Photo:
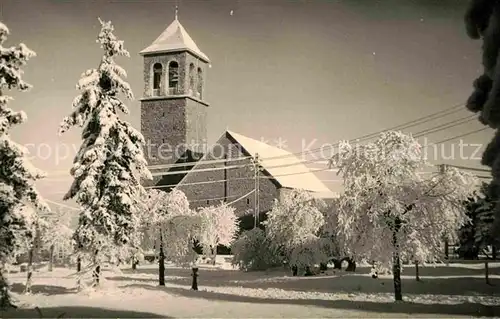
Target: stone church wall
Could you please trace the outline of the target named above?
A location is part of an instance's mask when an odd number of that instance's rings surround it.
[[[215,163],[204,165],[199,165],[182,180],[178,188],[184,192],[190,201],[192,208],[204,207],[220,203],[227,194],[227,203],[235,200],[253,190],[255,187],[254,175],[250,159],[231,161],[226,164],[229,167],[233,166],[246,165],[246,167],[232,168],[209,171],[195,171],[199,169],[220,168],[224,167],[225,163]],[[238,144],[227,135],[229,134],[224,134],[215,144],[209,152],[200,162],[218,159],[223,159],[227,155],[228,158],[236,158],[249,156],[251,154],[245,154]],[[274,199],[279,197],[278,186],[273,180],[267,178],[260,178],[260,202],[259,206],[261,213],[269,211],[273,205]],[[239,217],[254,213],[255,198],[254,194],[252,194],[233,204]],[[219,181],[227,179],[227,182],[212,182]]]

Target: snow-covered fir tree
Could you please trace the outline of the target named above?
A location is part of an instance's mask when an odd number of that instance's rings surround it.
[[[9,260],[17,249],[22,245],[20,241],[26,239],[33,240],[35,230],[36,210],[27,208],[28,205],[40,210],[49,211],[48,207],[36,189],[35,181],[44,177],[44,173],[33,166],[27,158],[28,150],[24,147],[11,140],[9,132],[13,126],[21,124],[26,121],[27,117],[23,111],[15,111],[8,107],[8,102],[13,99],[4,92],[8,90],[15,89],[21,91],[27,91],[31,86],[22,79],[23,72],[22,68],[30,58],[34,57],[35,53],[22,43],[14,47],[4,47],[3,45],[9,34],[9,29],[0,21],[0,161],[1,165],[0,174],[0,309],[11,305],[7,284],[4,274],[4,266]]]
[[[268,218],[264,223],[267,235],[272,242],[291,265],[307,269],[307,267],[317,263],[324,262],[326,257],[321,248],[322,246],[319,235],[320,230],[325,223],[325,219],[317,202],[309,192],[302,190],[292,190],[284,195],[281,201],[276,200],[271,210],[268,214]]]
[[[467,211],[467,216],[470,218],[470,222],[463,226],[459,232],[459,254],[461,258],[470,259],[476,259],[480,251],[495,243],[494,241],[495,237],[492,233],[492,229],[494,220],[494,209],[495,203],[489,193],[489,185],[486,183],[482,183],[480,191],[478,191],[465,203]]]
[[[393,271],[396,300],[402,300],[401,285],[401,259],[417,261],[421,263],[440,260],[442,256],[442,246],[444,236],[456,241],[458,229],[468,221],[463,203],[477,189],[478,181],[473,175],[451,168],[430,176],[420,172],[429,166],[421,154],[421,147],[415,139],[400,132],[388,132],[382,134],[375,142],[354,146],[345,141],[339,145],[339,152],[332,160],[332,165],[338,167],[344,181],[344,192],[341,196],[339,206],[335,213],[339,216],[328,220],[336,222],[330,228],[335,232],[348,253],[358,259],[365,258],[370,261],[375,261]]]
[[[211,256],[213,264],[215,264],[217,252],[217,247],[221,245],[229,247],[234,240],[239,227],[239,223],[235,213],[235,208],[223,203],[216,206],[210,206],[201,208],[198,212],[201,219],[201,231],[198,240],[202,247],[205,255]]]
[[[103,248],[106,247],[106,254],[113,254],[115,248],[133,243],[131,235],[136,233],[135,229],[139,223],[135,213],[140,200],[140,194],[145,191],[140,184],[140,178],[151,179],[143,151],[145,141],[141,133],[124,120],[120,119],[119,112],[128,114],[129,110],[120,97],[120,93],[130,100],[134,98],[130,86],[123,78],[127,76],[125,70],[115,63],[115,57],[130,55],[124,48],[123,41],[117,39],[113,33],[114,28],[110,22],[105,22],[100,19],[101,27],[97,40],[103,50],[103,56],[97,69],[90,69],[83,74],[76,87],[82,92],[74,100],[72,113],[62,121],[60,129],[61,134],[73,126],[83,127],[82,137],[83,142],[74,160],[73,166],[70,172],[75,179],[63,200],[75,198],[82,208],[75,236],[78,249],[91,257],[96,267],[95,285],[97,284],[100,260],[105,257]]]

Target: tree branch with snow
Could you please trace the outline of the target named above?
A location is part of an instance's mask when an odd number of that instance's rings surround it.
[[[272,243],[285,257],[290,265],[304,268],[312,266],[316,263],[324,262],[327,257],[322,248],[320,237],[320,231],[325,223],[325,219],[320,209],[322,205],[318,205],[318,203],[309,192],[302,190],[293,190],[284,195],[281,201],[276,200],[271,210],[268,214],[268,219],[263,223],[266,228],[266,232]]]
[[[117,39],[113,32],[114,28],[110,22],[105,22],[99,19],[102,28],[96,40],[104,51],[98,69],[92,69],[84,72],[76,87],[82,92],[74,99],[72,113],[62,121],[60,129],[61,134],[74,126],[82,126],[82,144],[75,157],[73,166],[70,172],[74,179],[70,189],[63,199],[75,199],[82,208],[75,236],[79,249],[89,254],[96,254],[104,243],[109,247],[117,247],[133,244],[132,234],[136,234],[138,223],[137,213],[140,197],[144,190],[140,183],[141,178],[152,179],[143,152],[145,141],[142,134],[119,116],[119,111],[128,115],[129,110],[120,98],[120,94],[129,99],[134,98],[129,84],[123,79],[126,75],[125,70],[115,63],[115,57],[130,55],[124,47],[123,41]]]
[[[399,272],[401,267],[400,259],[417,261],[421,263],[438,261],[442,258],[441,247],[444,235],[452,240],[456,238],[458,229],[468,221],[463,203],[477,187],[479,181],[473,175],[451,168],[429,178],[421,172],[430,167],[423,157],[419,143],[410,136],[397,132],[385,132],[374,142],[354,147],[346,142],[341,143],[339,152],[332,160],[332,165],[338,167],[343,178],[345,191],[340,198],[335,218],[329,219],[336,224],[331,225],[348,253],[358,258],[377,261],[388,269],[392,268],[395,279],[396,300],[401,300]]]
[[[210,255],[214,264],[217,253],[217,247],[221,245],[229,247],[233,242],[239,227],[239,222],[235,213],[235,208],[223,203],[219,204],[221,205],[204,207],[199,210],[198,214],[201,219],[201,231],[197,239],[202,246],[205,255]]]
[[[22,124],[28,119],[24,111],[15,111],[7,106],[12,98],[4,94],[5,90],[16,90],[24,92],[32,87],[22,79],[23,68],[30,59],[36,54],[22,43],[15,47],[6,47],[2,46],[9,36],[9,30],[6,25],[0,22],[0,161],[1,165],[0,174],[0,308],[11,306],[8,291],[8,287],[3,276],[3,266],[12,256],[19,244],[19,240],[26,238],[30,239],[34,238],[36,214],[35,210],[27,207],[28,205],[43,211],[50,210],[36,189],[35,181],[43,178],[45,174],[33,166],[27,157],[29,152],[26,148],[11,140],[9,131],[13,126]]]

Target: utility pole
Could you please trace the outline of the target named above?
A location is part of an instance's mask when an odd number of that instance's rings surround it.
[[[254,180],[254,228],[258,227],[259,211],[259,170],[260,172],[259,163],[259,156],[257,152],[253,160]]]
[[[224,157],[225,161],[224,162],[225,169],[224,170],[224,201],[227,202],[228,194],[228,178],[227,165],[227,161],[228,157],[227,152]]]
[[[256,223],[256,228],[259,224],[260,222],[260,171],[261,169],[258,156],[260,155],[256,154],[257,168],[257,189],[256,187],[257,199],[256,204],[257,208]]]
[[[449,266],[449,243],[447,234],[445,234],[444,243],[444,253],[445,257],[446,265]],[[447,168],[446,164],[440,164],[439,167],[440,174],[443,175],[445,174]]]

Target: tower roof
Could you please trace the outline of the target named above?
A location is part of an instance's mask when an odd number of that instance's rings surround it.
[[[180,51],[186,50],[190,52],[206,62],[210,62],[209,58],[201,51],[182,25],[177,18],[163,31],[163,32],[151,45],[139,52],[142,55],[167,52]]]

